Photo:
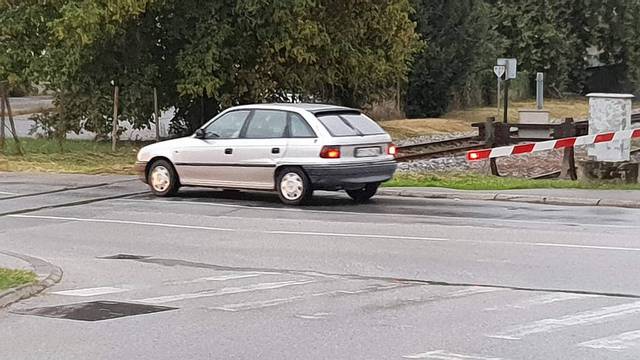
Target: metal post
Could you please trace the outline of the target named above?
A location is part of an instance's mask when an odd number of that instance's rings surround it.
[[[118,134],[118,111],[119,91],[119,87],[116,85],[114,88],[114,104],[113,111],[112,134],[112,151],[115,152],[116,150],[116,146]]]
[[[509,100],[508,95],[509,97],[509,90],[510,80],[506,79],[505,81],[504,92],[504,117],[503,121],[505,124],[508,123],[508,104]]]
[[[155,87],[153,90],[154,110],[154,118],[156,129],[156,141],[159,142],[160,140],[160,131],[159,114],[158,103],[157,94],[157,90]]]
[[[501,116],[500,115],[501,103],[501,82],[502,80],[500,76],[497,81],[497,117]]]
[[[541,111],[544,107],[544,73],[539,72],[537,73],[536,82],[536,97],[537,109]]]

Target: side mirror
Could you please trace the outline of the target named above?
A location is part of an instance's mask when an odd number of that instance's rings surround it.
[[[199,139],[205,139],[206,137],[206,133],[204,129],[198,129],[195,133],[195,137]]]

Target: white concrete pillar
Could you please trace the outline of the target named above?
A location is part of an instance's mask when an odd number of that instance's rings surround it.
[[[590,107],[589,118],[589,134],[593,134],[631,129],[632,100],[635,96],[628,94],[593,93],[588,95]],[[588,149],[588,155],[596,161],[611,162],[615,162],[630,161],[631,140],[625,140],[623,141],[616,141],[599,144],[590,145]]]

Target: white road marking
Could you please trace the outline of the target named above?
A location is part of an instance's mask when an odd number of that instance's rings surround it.
[[[246,273],[244,274],[232,274],[216,276],[199,278],[189,280],[171,281],[163,282],[164,285],[178,285],[200,283],[214,281],[225,281],[239,279],[258,277],[265,274],[277,274],[275,273]]]
[[[591,348],[596,349],[603,349],[613,351],[622,351],[631,348],[640,348],[640,330],[636,330],[612,336],[594,340],[585,342],[578,344],[578,346]]]
[[[489,293],[501,291],[507,291],[504,289],[500,289],[480,287],[470,287],[465,289],[459,290],[449,294],[445,294],[444,297],[449,298],[456,298],[469,296],[479,294]]]
[[[526,336],[534,334],[548,333],[574,326],[592,324],[605,322],[613,319],[633,315],[640,313],[640,301],[638,302],[629,303],[606,307],[600,309],[587,311],[565,316],[558,318],[552,318],[540,320],[525,324],[513,326],[505,330],[494,335],[488,337],[512,340],[518,340]]]
[[[20,218],[42,219],[49,220],[73,221],[78,222],[101,223],[112,223],[117,224],[138,225],[172,228],[178,228],[199,230],[218,231],[224,231],[231,232],[237,230],[225,228],[211,227],[188,225],[173,224],[165,223],[149,222],[131,221],[127,220],[105,219],[78,218],[74,217],[41,216],[36,215],[9,215],[9,217]]]
[[[436,350],[423,353],[403,356],[403,358],[408,359],[426,359],[449,360],[502,360],[501,358],[480,356],[481,355],[473,355],[459,354],[453,353],[443,350]]]
[[[8,192],[0,191],[0,195],[17,195],[19,194]]]
[[[301,319],[312,320],[316,320],[323,319],[330,315],[330,313],[322,312],[317,312],[319,313],[309,314],[299,314],[293,315],[296,317]]]
[[[497,289],[477,287],[473,287],[469,288],[448,293],[440,294],[430,294],[425,296],[410,298],[402,298],[379,306],[375,306],[376,309],[395,308],[399,306],[404,306],[421,305],[429,302],[447,300],[451,300],[476,295],[501,291],[506,291],[503,289]]]
[[[263,233],[273,234],[280,235],[306,235],[315,236],[338,237],[355,237],[378,238],[389,238],[411,240],[440,241],[451,241],[451,239],[440,238],[426,237],[401,236],[397,235],[390,235],[368,234],[339,233],[310,232],[284,231],[264,231]]]
[[[152,304],[160,304],[178,301],[217,296],[250,292],[277,289],[292,286],[304,285],[316,282],[316,280],[305,280],[303,281],[289,281],[265,283],[261,283],[238,287],[223,288],[218,290],[208,290],[192,293],[188,293],[173,295],[156,297],[136,300],[131,300],[133,301]]]
[[[545,243],[534,243],[535,246],[550,247],[576,248],[586,249],[601,250],[610,250],[633,251],[640,251],[640,249],[638,248],[621,247],[601,246],[581,245],[567,244]]]
[[[240,205],[216,203],[208,203],[192,201],[153,200],[135,199],[125,199],[115,199],[111,201],[124,202],[152,202],[165,204],[182,205],[186,204],[190,205],[238,208],[249,210],[280,211],[302,213],[335,214],[372,217],[373,216],[380,216],[388,219],[396,217],[411,218],[426,218],[448,220],[458,220],[482,222],[486,222],[488,219],[471,219],[460,216],[419,215],[396,213],[371,213],[355,212],[332,210],[317,210],[290,208],[280,208]],[[490,218],[491,222],[498,222],[520,224],[536,224],[548,226],[551,223],[557,225],[570,226],[591,227],[600,228],[604,227],[628,229],[636,229],[640,226],[628,225],[602,224],[572,223],[549,221],[538,221],[511,219]]]
[[[94,288],[78,289],[72,290],[68,290],[52,292],[49,294],[69,296],[85,297],[89,297],[108,294],[118,293],[128,291],[128,289],[117,288],[113,287],[98,287]]]
[[[304,300],[304,296],[292,296],[294,297],[270,299],[265,301],[245,302],[246,303],[229,304],[211,308],[209,309],[231,312],[245,311],[252,310],[261,309],[280,305],[302,300]]]
[[[389,239],[412,240],[446,242],[452,242],[482,244],[496,244],[501,245],[524,246],[547,247],[580,249],[618,251],[640,252],[640,248],[620,247],[598,246],[570,244],[554,243],[540,243],[518,242],[505,241],[483,240],[454,239],[408,236],[373,234],[334,233],[314,232],[282,231],[265,231],[261,233],[266,233],[280,235],[298,235],[311,236],[334,237],[361,238],[374,238]]]
[[[403,236],[399,235],[369,234],[337,233],[315,232],[283,231],[260,231],[244,229],[235,229],[176,224],[108,219],[99,219],[67,217],[28,215],[8,215],[9,217],[18,218],[25,218],[80,222],[99,223],[113,223],[117,224],[151,226],[186,229],[215,231],[234,232],[244,231],[263,234],[305,236],[337,237],[354,238],[368,238],[389,239],[410,240],[443,242],[462,243],[485,244],[507,245],[512,246],[525,246],[546,247],[593,250],[615,251],[640,252],[640,248],[623,247],[601,246],[571,244],[555,243],[538,243],[484,240],[452,239],[429,237]]]
[[[393,289],[407,286],[408,285],[396,284],[391,284],[389,285],[372,285],[363,289],[355,290],[333,290],[309,294],[307,295],[300,295],[286,298],[272,299],[263,301],[247,302],[221,305],[210,309],[233,312],[253,310],[265,308],[298,301],[302,301],[314,297],[332,296],[343,295],[353,295]]]
[[[562,293],[552,293],[535,297],[518,302],[514,304],[509,304],[505,306],[506,308],[519,309],[526,309],[535,306],[551,304],[553,303],[566,301],[586,299],[589,298],[595,298],[599,296],[595,295],[578,294]],[[498,310],[498,307],[493,307],[484,309],[486,311],[491,311]]]

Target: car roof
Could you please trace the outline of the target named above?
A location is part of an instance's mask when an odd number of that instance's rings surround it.
[[[288,110],[292,110],[296,111],[303,110],[307,111],[315,115],[320,113],[343,112],[356,112],[360,113],[361,111],[357,109],[346,107],[334,105],[327,104],[309,103],[270,103],[268,104],[261,104],[245,105],[236,107],[236,109],[245,108],[254,108]]]

